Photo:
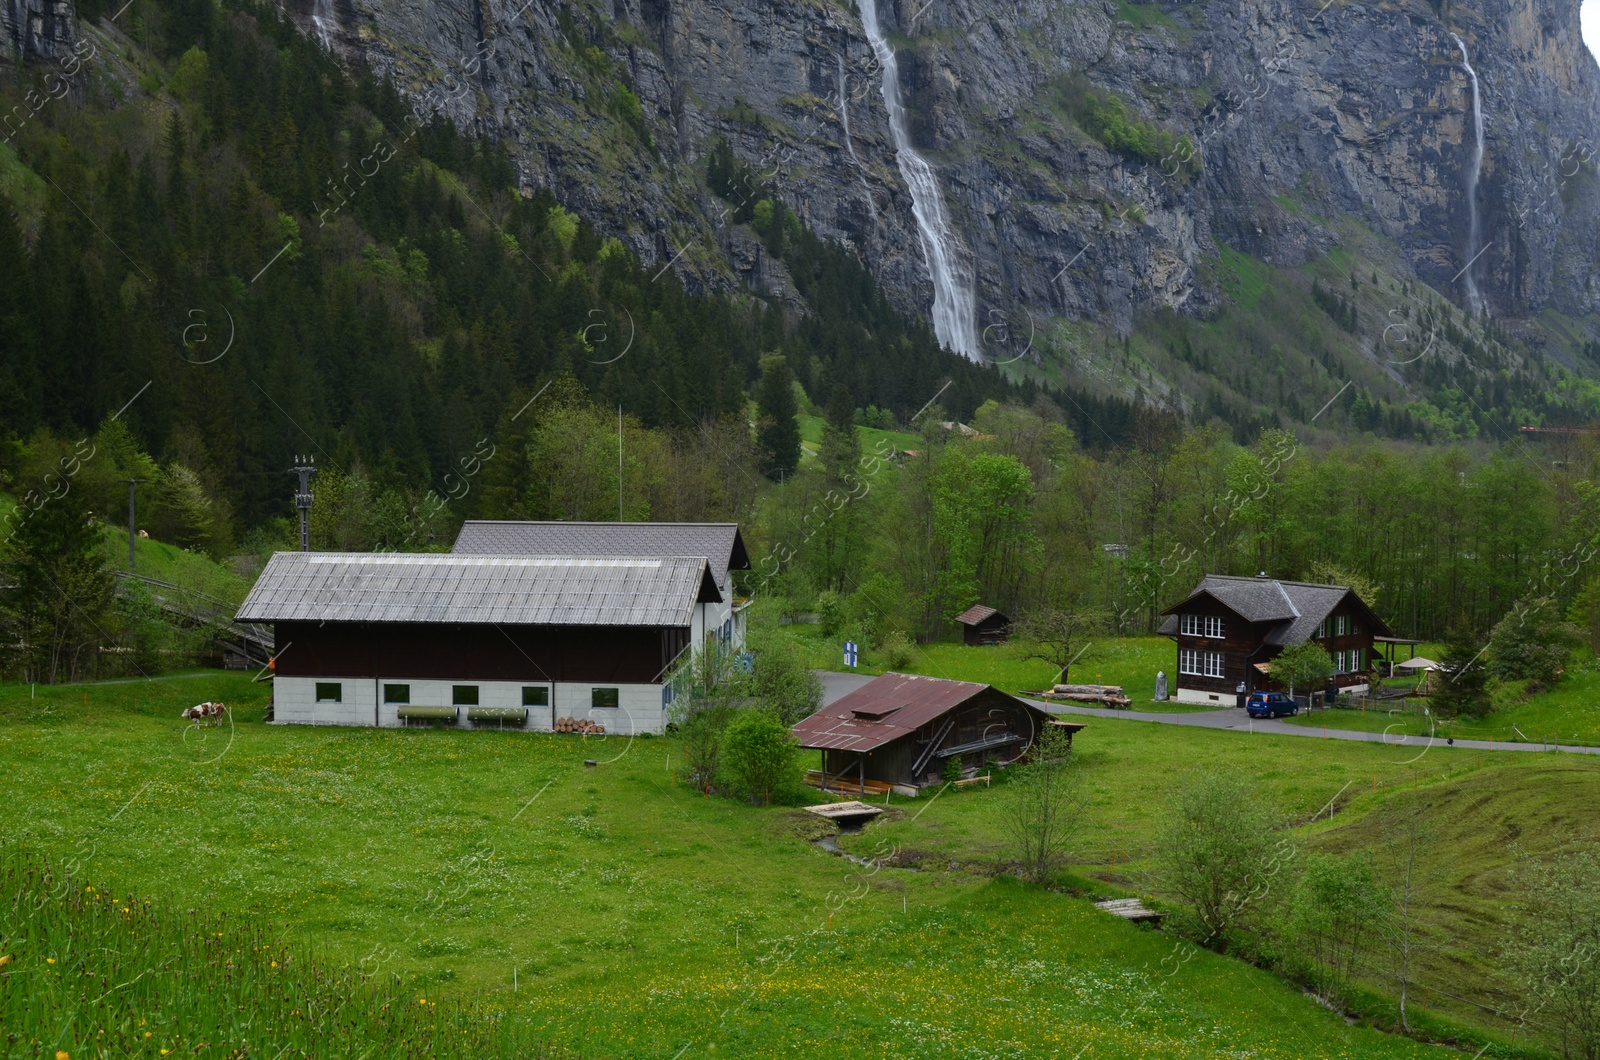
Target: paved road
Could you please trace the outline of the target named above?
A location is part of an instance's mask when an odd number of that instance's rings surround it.
[[[1238,708],[1182,713],[1159,713],[1077,706],[1029,700],[1057,714],[1087,715],[1109,720],[1142,722],[1293,736],[1385,743],[1395,747],[1511,751],[1559,751],[1583,754],[1600,754],[1600,747],[1533,743],[1513,743],[1460,739],[1449,745],[1444,739],[1302,726],[1281,721],[1251,719]],[[830,704],[873,679],[871,675],[817,671],[824,685],[824,703]]]
[[[1237,708],[1185,713],[1161,713],[1126,711],[1032,701],[1058,714],[1082,714],[1117,720],[1140,721],[1260,733],[1383,743],[1399,747],[1446,749],[1450,747],[1475,750],[1514,751],[1559,751],[1586,754],[1600,754],[1600,747],[1563,745],[1546,743],[1519,743],[1458,739],[1449,745],[1443,737],[1434,738],[1337,729],[1323,729],[1275,720],[1253,719]]]

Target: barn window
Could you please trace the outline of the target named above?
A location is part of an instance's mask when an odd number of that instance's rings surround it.
[[[408,704],[410,700],[410,684],[384,684],[384,703],[389,704]]]
[[[452,690],[452,703],[456,706],[477,706],[479,702],[479,687],[474,685],[453,685]]]
[[[318,681],[315,686],[316,702],[330,702],[337,703],[342,701],[342,684],[337,682],[326,683]]]
[[[549,688],[545,686],[523,686],[522,691],[522,705],[526,707],[537,706],[549,706]]]
[[[591,704],[593,708],[607,708],[614,709],[619,707],[619,688],[600,688],[592,688],[592,699]]]

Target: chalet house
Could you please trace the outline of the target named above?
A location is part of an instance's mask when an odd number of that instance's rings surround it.
[[[454,555],[561,555],[603,557],[701,557],[707,562],[721,597],[698,604],[695,616],[696,644],[706,635],[728,647],[742,649],[745,642],[745,611],[749,602],[736,600],[730,580],[730,570],[748,570],[752,566],[737,523],[513,521],[466,520],[451,550]]]
[[[1024,756],[1042,727],[1055,721],[1050,713],[983,684],[893,673],[887,673],[833,702],[792,728],[802,747],[822,750],[824,787],[830,778],[882,783],[909,790],[942,782],[947,762],[955,756],[969,772],[992,761],[1003,765]],[[1069,733],[1083,726],[1069,723]]]
[[[1334,680],[1340,691],[1366,692],[1374,638],[1393,637],[1391,629],[1348,587],[1250,577],[1207,575],[1187,598],[1163,612],[1166,617],[1158,631],[1177,642],[1176,700],[1187,703],[1232,705],[1241,681],[1247,692],[1259,689],[1282,689],[1268,675],[1266,664],[1284,648],[1311,640],[1322,644],[1333,658]]]
[[[975,604],[956,618],[957,622],[963,626],[963,641],[968,646],[985,646],[1003,643],[1009,635],[1010,619],[1002,612],[983,604]]]
[[[421,719],[465,726],[484,722],[550,732],[559,718],[596,722],[609,733],[663,732],[665,722],[665,678],[677,660],[704,640],[706,607],[725,600],[708,562],[702,557],[656,557],[279,552],[272,557],[238,612],[239,621],[275,625],[274,715],[277,722],[394,726]]]

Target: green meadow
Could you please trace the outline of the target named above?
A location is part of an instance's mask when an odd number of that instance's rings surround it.
[[[1509,1044],[1518,1029],[1445,995],[1498,1007],[1489,937],[1501,920],[1495,897],[1515,845],[1591,829],[1600,805],[1600,763],[1542,756],[1410,750],[1089,718],[1074,756],[1089,801],[1073,831],[1074,866],[1058,890],[1043,890],[1010,879],[1001,828],[1007,785],[891,801],[887,819],[842,843],[872,865],[844,861],[809,841],[830,829],[799,808],[758,808],[691,792],[674,780],[679,756],[672,738],[591,738],[517,733],[290,728],[262,724],[267,685],[220,672],[199,678],[56,688],[0,687],[0,756],[11,804],[3,840],[101,893],[149,903],[147,916],[164,924],[216,913],[220,931],[253,930],[305,967],[332,968],[334,986],[370,1009],[390,1001],[452,1013],[463,1039],[493,1052],[482,1022],[582,1056],[776,1056],[819,1047],[843,1056],[1412,1057],[1438,1049],[1343,1020],[1270,971],[1101,914],[1086,899],[1102,895],[1161,895],[1145,871],[1164,796],[1187,770],[1206,765],[1244,772],[1298,826],[1287,835],[1296,850],[1382,846],[1393,808],[1438,798],[1454,830],[1437,847],[1431,927],[1441,943],[1427,973],[1436,1034],[1489,1045],[1488,1056],[1539,1055]],[[51,987],[50,936],[6,926],[6,1001],[31,1045],[93,1049],[93,1024],[64,1023],[79,992]],[[207,1050],[156,997],[121,1020],[161,1028],[143,1055]],[[206,697],[231,703],[231,722],[199,731],[178,720],[179,709]],[[78,954],[87,974],[104,974],[93,954]]]

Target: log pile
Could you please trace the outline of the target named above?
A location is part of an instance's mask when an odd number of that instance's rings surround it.
[[[561,733],[604,734],[605,730],[604,726],[589,719],[579,720],[569,716],[557,718],[553,732]]]
[[[1048,700],[1065,700],[1075,702],[1097,703],[1119,709],[1128,707],[1131,703],[1122,686],[1090,684],[1056,684],[1049,690],[1027,694]]]

